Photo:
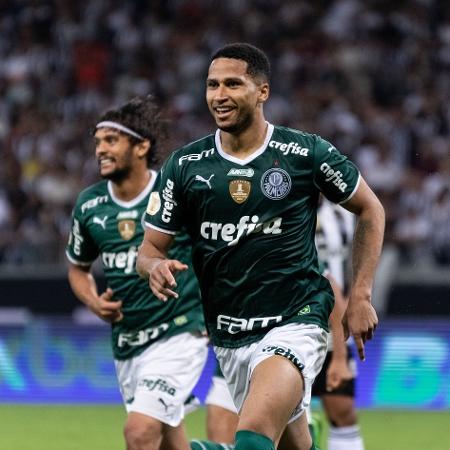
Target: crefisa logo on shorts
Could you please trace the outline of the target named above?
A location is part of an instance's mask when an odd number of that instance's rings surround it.
[[[268,345],[264,347],[262,351],[266,353],[271,353],[278,356],[282,356],[288,359],[289,360],[301,371],[303,370],[305,366],[300,361],[290,348],[286,348],[281,346],[275,345]]]
[[[280,168],[271,168],[265,172],[262,176],[261,181],[261,189],[264,195],[270,199],[274,200],[278,200],[282,199],[287,196],[291,189],[292,182],[290,177],[288,173],[284,170]]]
[[[165,380],[159,378],[155,380],[153,379],[143,379],[139,381],[138,386],[142,387],[146,387],[149,391],[152,391],[156,389],[160,391],[168,394],[172,396],[176,395],[176,389],[168,384]]]

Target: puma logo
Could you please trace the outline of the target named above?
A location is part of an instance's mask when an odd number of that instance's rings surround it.
[[[207,179],[206,179],[199,175],[196,175],[195,180],[198,181],[206,183],[211,190],[212,188],[210,181],[214,176],[214,174],[213,174]]]
[[[158,398],[158,401],[164,406],[166,414],[167,412],[168,414],[168,410],[169,408],[175,406],[172,404],[166,404],[164,400],[162,398]]]
[[[94,216],[93,221],[93,223],[100,225],[103,229],[106,229],[106,221],[108,217],[109,216],[104,216],[103,219],[101,219],[96,216]]]

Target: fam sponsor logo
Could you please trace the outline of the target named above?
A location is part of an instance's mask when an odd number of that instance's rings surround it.
[[[215,150],[214,148],[210,148],[212,149],[204,150],[199,153],[194,153],[186,155],[183,156],[178,159],[179,166],[181,166],[182,165],[184,161],[198,161],[206,157],[212,156],[214,154]]]
[[[237,224],[229,223],[219,223],[206,221],[201,224],[200,229],[200,233],[203,238],[211,240],[221,240],[227,242],[229,247],[236,245],[242,236],[261,232],[265,234],[279,234],[283,231],[281,230],[282,219],[280,216],[265,222],[259,222],[260,218],[256,215],[253,216],[242,216]]]
[[[274,325],[282,321],[282,315],[277,316],[254,318],[245,319],[243,318],[238,318],[225,315],[219,315],[217,318],[217,330],[225,330],[231,334],[236,334],[243,331],[250,331],[254,329],[258,329],[265,328],[271,325]]]
[[[273,355],[282,356],[288,359],[289,360],[301,371],[303,370],[305,366],[300,361],[298,357],[294,354],[290,348],[288,348],[281,346],[269,345],[265,347],[264,347],[262,351],[263,352],[268,353],[272,353]]]
[[[251,168],[231,168],[227,174],[227,176],[233,176],[246,177],[250,178],[253,177],[254,173],[254,170]]]
[[[158,390],[162,392],[166,393],[171,396],[174,396],[176,393],[176,389],[168,384],[165,380],[159,378],[157,379],[143,379],[139,381],[138,386],[147,388],[149,391]]]
[[[280,151],[285,155],[291,154],[296,155],[304,156],[308,156],[310,150],[306,147],[302,147],[295,142],[289,142],[288,144],[272,140],[272,141],[269,142],[269,147],[274,148]]]
[[[81,205],[81,212],[83,213],[88,209],[90,209],[96,207],[101,204],[107,203],[108,199],[108,198],[107,194],[103,196],[99,196],[89,200],[85,202]]]
[[[322,163],[320,167],[321,172],[323,172],[326,176],[325,180],[326,182],[330,182],[336,186],[341,192],[345,192],[347,185],[343,180],[342,177],[343,176],[342,172],[333,170],[330,165],[326,163]]]
[[[133,347],[141,346],[156,339],[163,333],[169,329],[169,324],[163,323],[156,327],[152,327],[141,330],[135,332],[125,333],[120,333],[118,337],[117,344],[120,349],[126,345]]]
[[[103,252],[101,255],[102,262],[104,267],[108,269],[116,269],[123,270],[124,274],[129,274],[135,272],[135,264],[137,256],[137,247],[131,246],[127,252]]]
[[[278,200],[282,199],[287,196],[291,189],[291,179],[288,173],[284,170],[280,168],[271,168],[264,173],[261,179],[261,189],[264,195],[270,199],[274,200]]]
[[[173,207],[178,205],[173,198],[174,183],[169,177],[166,182],[166,186],[164,188],[162,192],[162,197],[164,201],[163,206],[163,210],[161,218],[165,223],[169,223],[171,219]]]

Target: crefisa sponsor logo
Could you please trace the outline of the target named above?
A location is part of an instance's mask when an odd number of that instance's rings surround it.
[[[296,155],[304,156],[308,156],[309,152],[309,149],[305,147],[302,147],[295,142],[284,143],[277,141],[273,140],[269,142],[269,147],[274,148],[280,151],[285,155],[291,154]]]
[[[259,216],[254,215],[252,216],[242,216],[237,224],[229,223],[219,223],[207,221],[203,222],[200,226],[200,233],[203,238],[210,240],[221,240],[227,242],[227,246],[233,246],[237,244],[242,237],[253,233],[274,234],[279,234],[283,232],[281,227],[282,221],[282,217],[277,217],[265,222],[260,222]]]
[[[321,164],[320,169],[325,175],[325,180],[326,182],[330,182],[336,186],[341,192],[345,192],[347,185],[343,180],[342,177],[343,176],[342,172],[333,170],[330,165],[326,163],[322,163],[324,164]]]
[[[138,384],[138,386],[145,387],[150,391],[152,391],[156,389],[160,391],[168,394],[172,396],[174,396],[176,392],[175,388],[170,386],[166,381],[160,378],[159,378],[155,380],[151,379],[142,379]]]
[[[262,176],[261,181],[261,190],[265,196],[272,200],[278,200],[282,199],[288,195],[291,189],[292,184],[290,176],[286,171],[280,168],[271,168],[265,172]]]
[[[169,223],[172,216],[172,212],[173,208],[177,205],[173,197],[174,183],[169,177],[166,182],[166,186],[164,188],[162,192],[162,197],[164,201],[163,206],[163,210],[161,218],[165,223]]]
[[[303,370],[305,366],[300,361],[298,357],[294,354],[290,348],[286,348],[281,346],[269,345],[265,347],[264,347],[262,351],[268,353],[272,353],[273,355],[282,356],[288,359],[289,360],[301,371]]]

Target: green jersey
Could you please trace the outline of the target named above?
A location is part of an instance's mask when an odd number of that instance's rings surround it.
[[[195,275],[191,269],[181,273],[177,277],[179,299],[172,302],[162,302],[152,294],[147,281],[139,277],[135,269],[138,248],[143,238],[142,218],[148,202],[148,196],[152,189],[156,178],[156,173],[152,171],[152,179],[144,191],[135,200],[124,202],[114,196],[111,182],[102,181],[85,189],[78,197],[73,213],[71,232],[66,250],[67,257],[72,263],[82,266],[90,266],[99,255],[107,283],[114,293],[113,298],[122,301],[123,320],[112,324],[112,342],[113,352],[116,359],[127,359],[140,353],[152,343],[161,338],[187,331],[203,331],[204,326],[198,285]],[[180,234],[171,250],[171,257],[190,262],[191,243],[187,234]]]
[[[328,318],[333,305],[333,296],[329,284],[319,270],[314,240],[319,192],[334,202],[347,201],[357,189],[359,174],[357,168],[330,143],[317,136],[269,124],[264,145],[243,161],[225,153],[221,146],[219,131],[184,147],[173,153],[162,169],[157,189],[151,194],[145,220],[147,225],[161,231],[174,234],[184,225],[193,239],[193,264],[201,286],[203,305],[209,333],[214,345],[228,347],[238,347],[258,340],[272,327],[292,322],[317,324],[328,331]]]

